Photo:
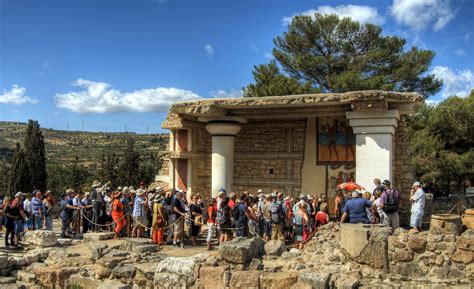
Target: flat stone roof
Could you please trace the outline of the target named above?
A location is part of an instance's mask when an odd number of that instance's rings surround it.
[[[302,109],[309,113],[307,109],[321,107],[332,107],[346,111],[355,110],[359,109],[363,107],[370,109],[391,109],[398,106],[402,107],[402,112],[409,113],[413,111],[424,103],[424,97],[418,93],[410,92],[400,92],[369,90],[367,91],[356,91],[341,93],[326,93],[280,96],[256,97],[222,98],[214,98],[190,101],[177,102],[171,106],[168,116],[162,126],[164,128],[178,128],[183,127],[182,120],[199,121],[198,118],[213,117],[232,116],[248,118],[262,117],[265,113],[270,117],[272,113],[276,114],[294,111],[304,115]]]

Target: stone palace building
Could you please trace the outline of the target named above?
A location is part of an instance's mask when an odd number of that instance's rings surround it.
[[[334,189],[340,182],[355,181],[372,192],[374,178],[387,179],[407,198],[409,189],[413,180],[409,166],[408,143],[405,116],[414,112],[425,100],[418,93],[403,93],[380,91],[353,91],[355,92],[247,98],[206,99],[194,101],[177,102],[172,106],[162,127],[170,130],[170,142],[167,169],[156,179],[168,183],[171,188],[179,188],[191,193],[199,192],[206,198],[217,195],[219,189],[224,188],[229,192],[247,192],[255,194],[259,188],[268,193],[277,190],[296,197],[301,193],[312,195],[326,195],[331,209],[335,195]]]

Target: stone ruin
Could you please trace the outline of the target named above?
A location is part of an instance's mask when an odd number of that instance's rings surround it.
[[[330,223],[318,230],[302,250],[286,246],[282,241],[264,241],[258,237],[250,239],[237,238],[220,246],[218,250],[187,257],[170,256],[156,251],[158,247],[143,239],[127,239],[108,246],[108,232],[88,236],[88,241],[57,241],[54,247],[37,247],[51,245],[51,237],[37,232],[38,238],[49,238],[48,242],[30,241],[30,246],[37,246],[24,255],[0,254],[0,288],[224,288],[372,288],[376,287],[391,288],[471,288],[474,278],[474,230],[467,230],[461,234],[450,234],[435,226],[429,231],[415,234],[400,228],[392,233],[390,229],[373,225],[359,225]],[[87,255],[73,249],[81,244],[87,248]]]

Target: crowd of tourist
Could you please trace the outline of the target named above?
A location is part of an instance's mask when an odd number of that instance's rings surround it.
[[[187,195],[183,190],[165,190],[160,187],[148,190],[142,181],[137,188],[130,186],[112,188],[111,182],[102,184],[98,181],[93,182],[90,192],[85,192],[68,189],[56,202],[50,190],[44,194],[36,189],[32,194],[19,192],[12,196],[4,196],[0,191],[0,231],[4,225],[6,229],[5,246],[17,246],[25,230],[53,230],[53,216],[56,208],[61,224],[61,237],[68,237],[82,233],[102,231],[113,231],[116,238],[127,237],[144,237],[151,238],[155,244],[162,245],[166,244],[183,247],[185,239],[190,239],[192,246],[198,245],[197,238],[201,233],[204,237],[207,230],[206,242],[209,250],[213,249],[212,240],[216,237],[219,243],[224,243],[236,237],[249,237],[258,235],[267,240],[280,240],[293,245],[301,249],[317,229],[331,220],[343,222],[386,225],[395,229],[399,227],[399,211],[402,207],[402,199],[400,193],[392,188],[389,180],[374,179],[375,188],[372,193],[364,190],[349,190],[337,188],[334,203],[334,214],[332,219],[329,214],[329,207],[324,195],[314,196],[302,194],[295,199],[280,192],[266,192],[259,190],[253,194],[245,191],[238,195],[221,189],[216,198],[212,198],[205,202],[200,194]],[[413,230],[417,231],[421,230],[425,196],[421,184],[415,181],[410,197],[412,203],[410,224]]]

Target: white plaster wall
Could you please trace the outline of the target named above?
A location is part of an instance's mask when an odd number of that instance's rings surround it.
[[[301,192],[305,194],[314,195],[324,194],[326,187],[325,181],[326,175],[326,166],[317,166],[317,138],[316,134],[317,130],[316,125],[316,117],[313,118],[308,118],[307,121],[305,137],[305,148],[303,165],[302,170],[302,185]]]
[[[392,159],[393,135],[389,133],[383,134],[356,134],[356,179],[357,183],[365,187],[367,190],[372,191],[373,187],[373,179],[376,178],[392,180]]]

